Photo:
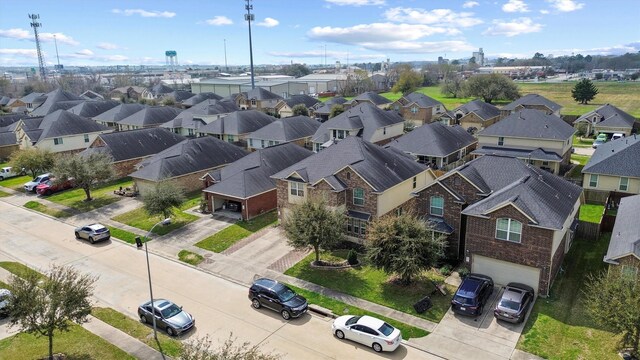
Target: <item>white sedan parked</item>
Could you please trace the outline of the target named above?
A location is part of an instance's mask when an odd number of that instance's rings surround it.
[[[341,316],[334,320],[332,327],[333,334],[340,339],[348,339],[372,347],[374,351],[378,352],[387,351],[393,351],[399,346],[402,339],[400,330],[397,329],[383,321],[369,316],[358,316],[347,315]]]

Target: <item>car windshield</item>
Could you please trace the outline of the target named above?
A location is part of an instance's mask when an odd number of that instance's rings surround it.
[[[506,299],[501,299],[500,303],[499,304],[500,307],[516,311],[519,310],[520,306],[520,305],[518,302]]]
[[[163,318],[170,318],[178,314],[182,311],[177,305],[173,304],[168,307],[161,310],[161,315],[162,313]]]
[[[289,301],[290,300],[296,295],[292,290],[287,287],[285,287],[279,291],[278,294],[278,298],[283,302]]]
[[[454,296],[454,300],[459,303],[463,305],[473,305],[474,303],[473,299],[471,298],[464,297],[459,295],[455,295],[457,296]]]
[[[35,182],[39,182],[41,181],[41,177],[39,176],[35,178],[31,181]]]
[[[347,325],[351,325],[357,323],[358,321],[361,317],[359,316],[353,316],[344,323]]]
[[[386,336],[388,336],[396,329],[390,325],[386,323],[383,323],[383,324],[378,330]]]

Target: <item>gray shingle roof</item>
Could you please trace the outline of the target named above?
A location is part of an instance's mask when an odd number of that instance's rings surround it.
[[[8,115],[1,115],[0,118],[0,128],[3,128],[15,123],[21,119],[27,117],[26,115],[20,114],[12,114]]]
[[[106,144],[102,147],[94,148],[89,148],[84,151],[85,153],[100,152],[105,152],[111,155],[115,162],[144,157],[156,154],[184,140],[186,138],[162,128],[148,128],[135,130],[114,132],[99,135],[99,138]]]
[[[92,133],[110,130],[109,128],[96,122],[91,120],[64,110],[57,110],[43,118],[38,128],[42,130],[42,133],[39,139],[43,139],[66,136]]]
[[[212,92],[204,92],[202,93],[196,94],[189,98],[182,101],[182,104],[186,106],[192,106],[203,101],[211,99],[212,100],[219,100],[223,97]]]
[[[152,181],[159,181],[213,168],[231,163],[247,155],[247,152],[241,148],[213,137],[209,136],[185,140],[145,160],[139,165],[139,169],[131,174],[130,177],[145,179]]]
[[[10,97],[6,96],[1,96],[0,99],[0,106],[6,106],[12,99]]]
[[[44,116],[53,112],[61,109],[66,110],[84,100],[80,97],[58,88],[46,94],[46,100],[37,108],[30,114],[33,116]],[[75,103],[67,103],[71,106],[66,106],[61,104],[55,105],[58,103],[63,102],[67,102],[70,101],[78,101]]]
[[[640,221],[638,221],[638,215],[640,212],[640,195],[636,195],[622,198],[619,205],[616,218],[611,237],[607,253],[604,258],[604,261],[616,264],[615,260],[628,255],[634,255],[640,259]]]
[[[265,126],[250,134],[248,137],[252,139],[267,140],[272,140],[276,141],[287,142],[311,136],[315,133],[320,126],[320,123],[306,116],[296,116],[280,119],[279,119]]]
[[[15,133],[13,132],[0,132],[0,147],[5,146],[15,145],[18,144],[17,138]]]
[[[443,105],[442,103],[422,93],[418,92],[414,92],[404,96],[405,100],[407,101],[407,105],[414,103],[420,107],[424,108],[435,107],[433,106]]]
[[[69,112],[88,118],[92,118],[97,115],[101,114],[121,104],[119,101],[111,100],[101,100],[99,101],[84,101],[68,109]]]
[[[505,137],[517,137],[539,139],[544,139],[565,140],[571,138],[576,130],[557,116],[553,115],[548,115],[541,111],[530,109],[525,109],[515,113],[480,131],[478,135],[485,135]]]
[[[519,105],[527,106],[528,105],[541,105],[545,106],[555,112],[556,111],[562,108],[562,106],[540,95],[536,94],[528,94],[502,107],[502,110],[506,110],[513,111]]]
[[[591,122],[591,118],[593,117],[593,113],[597,114],[599,118],[596,124],[598,126],[621,127],[632,128],[636,120],[633,116],[610,104],[606,104],[580,117],[573,122],[587,121]]]
[[[453,110],[453,113],[461,111],[466,115],[472,112],[479,116],[484,121],[488,120],[500,115],[500,109],[493,105],[485,102],[479,99],[477,99],[462,105]]]
[[[429,156],[443,157],[472,144],[477,141],[474,137],[458,125],[449,127],[439,122],[426,124],[419,127],[389,143],[390,146],[411,154]]]
[[[561,156],[554,152],[550,152],[546,151],[541,148],[531,149],[522,149],[499,147],[484,146],[473,151],[472,154],[483,155],[496,155],[501,156],[516,157],[521,159],[526,158],[533,160],[552,161],[558,162],[562,160]]]
[[[188,109],[183,111],[173,119],[162,124],[161,127],[173,129],[181,128],[198,130],[206,125],[208,123],[202,118],[206,116],[228,114],[239,110],[235,103],[227,100],[205,100]]]
[[[256,88],[250,90],[246,92],[246,95],[247,99],[266,100],[274,100],[283,99],[282,97],[261,87],[254,87]]]
[[[180,109],[164,106],[152,106],[150,107],[146,107],[131,115],[118,121],[118,124],[143,127],[153,126],[157,126],[166,122],[176,117],[181,111]]]
[[[271,123],[277,119],[258,110],[243,110],[241,111],[236,111],[201,128],[199,132],[209,134],[218,134],[239,135],[253,132]]]
[[[582,188],[551,173],[529,165],[520,160],[515,158],[487,155],[476,159],[449,172],[458,172],[475,184],[488,196],[481,200],[468,206],[462,213],[466,215],[486,215],[499,206],[511,202],[531,218],[536,225],[547,228],[560,229],[571,214],[575,204],[582,192]]]
[[[198,103],[185,111],[191,112],[195,114],[202,115],[209,115],[226,114],[241,110],[237,106],[235,102],[228,100],[220,100],[208,99]]]
[[[305,94],[300,94],[302,95],[293,95],[292,94],[290,98],[284,100],[285,103],[292,109],[295,105],[302,104],[307,108],[311,108],[312,107],[316,104],[320,102],[319,100],[310,96]]]
[[[177,102],[181,102],[190,98],[194,96],[193,92],[182,90],[177,90],[172,92],[166,95],[171,98],[172,98]]]
[[[110,122],[112,123],[117,122],[147,107],[147,106],[142,104],[136,103],[131,103],[129,104],[122,104],[104,112],[93,117],[94,120],[104,122]]]
[[[161,83],[158,83],[149,89],[152,94],[156,97],[160,96],[161,95],[168,94],[174,91],[174,89]]]
[[[383,148],[379,146],[365,141],[357,137],[347,137],[336,144],[293,165],[272,176],[277,179],[286,179],[294,172],[301,174],[309,184],[314,184],[325,178],[331,183],[337,183],[334,174],[346,166],[350,166],[353,170],[373,187],[374,191],[381,192],[426,170],[425,166],[416,162],[411,158],[391,148]]]
[[[25,103],[31,103],[38,102],[43,103],[46,99],[45,93],[33,92],[29,94],[19,99],[19,100]]]
[[[634,135],[622,138],[601,144],[596,150],[583,169],[581,173],[588,173],[608,175],[640,178],[640,136]]]
[[[392,102],[390,100],[372,91],[370,91],[361,94],[355,97],[351,100],[346,103],[351,104],[361,102],[370,102],[377,106],[379,105],[388,104]]]
[[[253,196],[276,188],[276,182],[270,176],[285,168],[294,164],[312,155],[312,152],[293,143],[287,143],[258,150],[236,161],[221,169],[215,171],[215,174],[209,174],[218,182],[204,190],[206,192],[216,193],[239,198],[248,198]]]
[[[346,103],[347,101],[344,97],[338,96],[334,96],[336,97],[333,97],[324,102],[325,105],[329,105],[342,104]]]
[[[368,102],[363,102],[330,119],[322,124],[313,136],[313,142],[320,143],[324,143],[330,139],[330,129],[362,129],[362,138],[367,141],[370,141],[376,130],[379,128],[405,122],[397,113],[383,110]]]

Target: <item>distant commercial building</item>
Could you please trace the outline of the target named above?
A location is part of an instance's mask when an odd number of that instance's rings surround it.
[[[479,51],[475,52],[472,53],[472,57],[475,58],[475,61],[477,65],[483,66],[484,64],[484,55],[483,48],[479,48]]]

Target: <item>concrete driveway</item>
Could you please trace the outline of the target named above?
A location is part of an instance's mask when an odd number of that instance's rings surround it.
[[[433,333],[424,338],[414,339],[417,343],[430,349],[433,353],[448,359],[510,359],[526,322],[519,324],[512,324],[496,320],[493,314],[493,310],[503,291],[502,287],[496,287],[481,316],[475,318],[458,315],[449,310],[438,325]]]

